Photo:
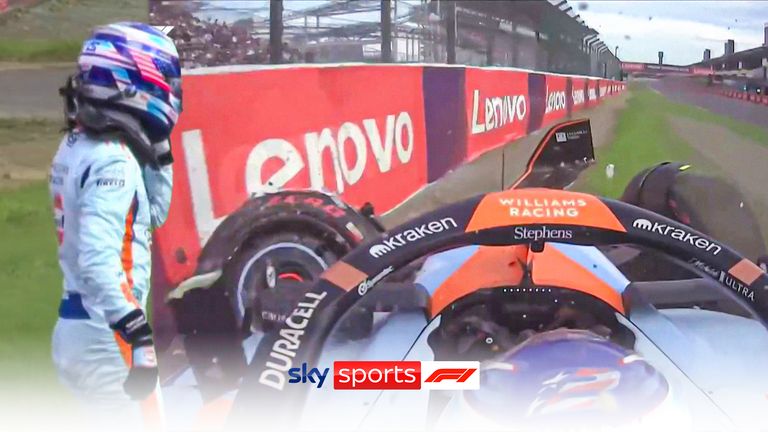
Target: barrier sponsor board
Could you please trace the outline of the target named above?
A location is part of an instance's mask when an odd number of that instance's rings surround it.
[[[514,69],[404,65],[326,65],[313,67],[297,67],[216,69],[208,73],[196,72],[185,77],[184,90],[187,104],[172,137],[175,161],[174,195],[167,223],[155,233],[154,253],[158,268],[154,271],[157,305],[170,287],[192,275],[202,246],[221,220],[242,205],[251,194],[284,188],[323,189],[338,193],[345,202],[358,206],[370,200],[380,214],[398,206],[425,185],[470,159],[564,118],[579,109],[596,104],[600,98],[624,90],[623,82],[529,72]]]
[[[586,107],[588,103],[588,80],[583,78],[572,78],[571,81],[571,94],[570,94],[573,110],[573,111],[577,111]]]
[[[746,92],[735,90],[722,90],[721,94],[727,97],[732,98],[747,100],[751,102],[766,105],[768,105],[768,96],[764,95],[752,94]]]
[[[551,75],[546,76],[546,89],[545,108],[543,120],[543,124],[550,124],[560,120],[566,117],[571,106],[568,102],[568,78],[563,76]]]
[[[389,209],[402,202],[426,183],[426,150],[423,99],[421,95],[421,68],[359,66],[348,68],[300,68],[189,76],[184,83],[185,100],[201,102],[188,103],[172,138],[176,160],[175,193],[168,221],[156,234],[156,243],[168,277],[174,281],[193,269],[170,260],[181,247],[187,257],[194,258],[220,220],[243,204],[250,194],[283,188],[302,188],[323,189],[338,193],[350,204],[359,205],[372,199],[378,208]]]
[[[524,72],[499,70],[485,70],[477,68],[467,68],[465,74],[465,108],[467,123],[467,157],[471,159],[492,148],[497,147],[500,143],[512,141],[526,135],[531,110],[530,105],[528,82],[528,73]]]

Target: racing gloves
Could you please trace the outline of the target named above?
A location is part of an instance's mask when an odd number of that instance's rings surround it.
[[[153,150],[157,161],[161,167],[170,165],[174,162],[172,155],[170,140],[165,140],[160,142],[153,144]]]
[[[170,207],[173,189],[173,170],[171,165],[167,165],[157,169],[147,165],[143,169],[143,178],[149,204],[150,215],[152,228],[157,228],[163,224],[167,218]]]
[[[151,329],[144,313],[141,309],[134,309],[110,327],[118,333],[131,347],[131,357],[129,373],[123,387],[127,395],[135,400],[143,400],[152,394],[158,384],[158,369]]]

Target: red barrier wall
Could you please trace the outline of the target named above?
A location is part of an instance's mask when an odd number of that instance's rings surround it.
[[[552,75],[546,76],[546,102],[543,120],[543,124],[551,124],[565,117],[568,113],[569,106],[567,93],[568,87],[568,78],[564,76]]]
[[[402,66],[362,66],[351,68],[298,68],[236,73],[188,76],[184,82],[185,99],[189,101],[172,137],[176,159],[174,196],[168,220],[156,235],[156,244],[168,278],[176,282],[191,272],[204,239],[211,233],[219,220],[239,207],[252,193],[279,188],[309,188],[336,191],[350,204],[359,205],[373,199],[380,208],[389,209],[402,202],[426,183],[426,150],[423,99],[421,93],[421,68]],[[184,265],[177,262],[177,251],[181,248],[188,259]]]
[[[499,143],[508,142],[518,139],[526,134],[530,104],[528,88],[528,73],[515,71],[493,70],[484,70],[476,68],[468,68],[465,73],[465,106],[467,130],[467,155],[470,160],[491,149],[497,147]]]
[[[428,164],[446,158],[441,164],[432,164],[431,179],[435,179],[461,163],[563,118],[567,113],[595,104],[603,97],[624,90],[624,83],[581,77],[542,74],[518,70],[394,65],[339,65],[334,66],[237,69],[216,69],[206,74],[195,73],[184,77],[185,109],[172,137],[175,165],[175,191],[167,223],[155,233],[155,256],[159,266],[154,285],[175,285],[192,275],[201,247],[219,222],[256,192],[280,188],[321,188],[339,193],[345,201],[357,206],[370,200],[379,212],[391,210],[427,184]],[[456,94],[459,99],[456,114],[434,115],[445,109],[445,99],[434,96]],[[426,75],[425,69],[451,71]],[[459,136],[449,142],[438,137]],[[425,120],[425,113],[430,113],[429,126]],[[166,289],[155,290],[159,297]]]
[[[733,98],[745,100],[755,103],[766,105],[768,105],[768,95],[760,95],[748,93],[740,91],[732,90],[722,90],[721,94],[728,97]]]

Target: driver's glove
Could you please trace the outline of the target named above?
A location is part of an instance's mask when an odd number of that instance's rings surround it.
[[[158,384],[158,371],[156,355],[153,342],[151,329],[144,313],[141,309],[135,309],[110,326],[121,338],[131,346],[131,358],[128,376],[124,383],[124,389],[127,395],[135,400],[143,400],[152,394]]]
[[[152,146],[155,156],[160,166],[161,167],[165,166],[170,165],[174,162],[171,147],[170,141],[171,140],[167,139],[160,142],[156,143]]]

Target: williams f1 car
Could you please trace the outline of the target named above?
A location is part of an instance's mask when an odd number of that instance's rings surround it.
[[[768,359],[768,276],[755,262],[766,252],[757,223],[736,189],[720,180],[690,173],[687,165],[667,162],[640,172],[629,184],[620,201],[564,190],[594,158],[587,120],[555,126],[537,148],[523,176],[508,190],[484,194],[430,211],[385,231],[368,205],[359,212],[332,195],[309,191],[286,191],[254,197],[219,227],[205,247],[195,275],[169,294],[182,343],[176,353],[183,356],[185,366],[165,379],[164,388],[171,424],[187,430],[195,427],[351,430],[365,429],[516,430],[549,427],[673,428],[687,430],[758,429],[764,426],[768,403],[768,374],[762,366]],[[330,381],[307,379],[306,370],[334,370],[335,361],[478,361],[479,388],[464,390],[336,390]],[[555,139],[560,132],[574,141]]]

